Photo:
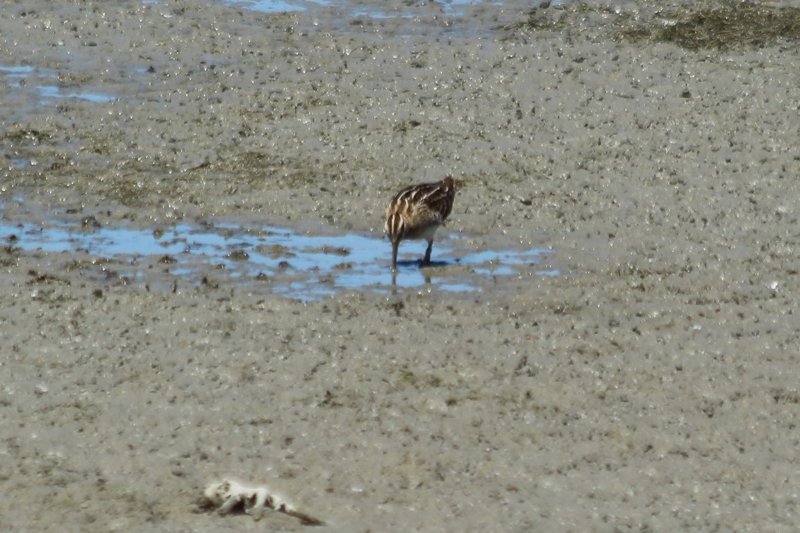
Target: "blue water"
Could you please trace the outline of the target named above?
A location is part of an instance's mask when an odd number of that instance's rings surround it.
[[[239,6],[256,11],[271,13],[301,11],[322,7],[334,7],[346,4],[340,0],[217,0],[224,4]],[[465,6],[485,4],[496,5],[504,5],[503,0],[438,0],[434,3],[439,4],[445,13],[457,13],[459,9]],[[383,2],[385,11],[376,7],[382,2],[373,2],[372,8],[356,11],[354,15],[363,14],[379,17],[384,13],[393,12],[404,6],[419,7],[424,6],[426,0],[420,0],[416,6],[410,5],[405,2]],[[141,0],[143,4],[161,4],[163,0]],[[555,0],[550,4],[555,5],[562,4],[566,0]],[[531,2],[531,7],[538,5],[540,1]]]
[[[113,96],[91,92],[72,92],[66,93],[62,92],[60,88],[56,86],[38,86],[37,89],[43,98],[73,98],[97,103],[110,102],[117,99]]]
[[[0,72],[11,78],[17,78],[24,77],[30,74],[34,71],[34,67],[30,66],[4,66],[0,65]]]
[[[7,84],[14,90],[27,91],[37,95],[39,103],[46,104],[53,103],[60,99],[73,99],[86,101],[94,103],[105,103],[115,101],[117,96],[90,91],[79,91],[74,90],[65,92],[62,88],[55,84],[59,78],[53,70],[27,65],[0,65],[0,79],[4,79]]]
[[[239,5],[256,11],[267,12],[280,12],[301,11],[309,8],[309,4],[313,4],[317,6],[326,6],[332,3],[320,0],[315,2],[292,0],[225,0],[224,3],[235,5]]]
[[[0,236],[6,244],[24,251],[40,251],[52,254],[83,251],[93,256],[117,261],[132,279],[141,280],[149,258],[150,265],[164,257],[170,257],[159,266],[169,269],[170,274],[197,284],[208,273],[216,278],[228,276],[232,282],[255,284],[266,278],[271,291],[302,300],[316,300],[334,294],[343,289],[385,291],[395,288],[424,288],[453,293],[467,293],[481,290],[482,283],[491,277],[496,283],[497,277],[532,272],[538,275],[558,275],[557,271],[540,270],[539,263],[549,250],[539,248],[524,250],[464,250],[456,240],[440,239],[434,245],[433,266],[420,269],[419,258],[424,254],[425,242],[402,242],[398,272],[394,277],[389,269],[390,245],[384,238],[366,234],[316,235],[300,233],[291,229],[267,226],[254,229],[228,224],[213,226],[178,225],[159,231],[117,227],[83,228],[77,224],[55,222],[45,225],[0,223]]]
[[[334,0],[222,0],[223,2],[232,5],[239,5],[255,11],[268,12],[285,12],[306,10],[310,8],[319,7],[334,6],[338,3]],[[438,2],[442,6],[445,11],[451,11],[459,6],[479,4],[483,3],[502,4],[498,1],[474,0],[443,0]],[[366,14],[377,17],[386,16],[384,11],[377,9],[366,9],[368,10],[356,11],[355,15]],[[386,2],[386,9],[403,6],[403,2]]]
[[[348,15],[354,17],[360,17],[364,16],[377,19],[384,18],[406,18],[413,17],[419,8],[428,9],[427,0],[409,3],[405,2],[381,2],[375,1],[368,3],[363,7],[356,3],[344,2],[340,0],[218,0],[219,2],[230,5],[239,6],[255,11],[270,13],[304,11],[322,7],[345,8],[352,8]],[[451,16],[460,16],[464,14],[466,6],[490,5],[499,6],[505,5],[503,0],[437,0],[434,4],[439,6],[444,14]],[[553,0],[550,5],[555,6],[564,4],[570,0]],[[527,9],[538,6],[542,1],[531,1]]]

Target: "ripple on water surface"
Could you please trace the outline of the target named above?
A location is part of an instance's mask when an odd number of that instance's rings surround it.
[[[529,275],[557,275],[558,271],[540,266],[549,251],[543,248],[520,250],[472,250],[462,238],[448,238],[445,233],[434,245],[434,262],[430,267],[420,268],[418,259],[424,252],[425,242],[402,242],[398,273],[393,277],[389,269],[390,245],[385,239],[363,234],[322,235],[304,234],[288,228],[265,226],[253,229],[230,224],[180,225],[154,230],[100,226],[93,217],[87,217],[82,224],[59,222],[43,224],[0,222],[0,234],[10,246],[21,250],[54,253],[85,253],[103,259],[104,270],[112,260],[128,279],[143,281],[156,264],[174,280],[192,283],[207,282],[207,276],[226,277],[232,282],[263,286],[272,292],[303,300],[319,299],[345,289],[386,292],[393,288],[425,288],[453,293],[466,293],[483,290],[488,278],[496,282],[498,277]]]

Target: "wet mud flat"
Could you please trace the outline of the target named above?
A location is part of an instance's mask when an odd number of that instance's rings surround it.
[[[404,5],[403,17],[343,16],[334,8],[284,14],[260,13],[218,4],[174,1],[65,4],[23,0],[6,3],[0,25],[0,150],[3,217],[21,241],[65,212],[86,236],[121,227],[169,244],[173,226],[207,234],[206,220],[235,224],[235,237],[257,239],[246,247],[212,246],[213,255],[257,248],[267,226],[301,234],[379,236],[386,201],[402,186],[451,174],[461,183],[432,286],[465,274],[458,235],[469,235],[468,253],[504,250],[506,238],[522,251],[547,246],[561,275],[500,276],[508,291],[341,290],[317,300],[245,289],[228,274],[163,289],[94,276],[103,265],[71,269],[67,265],[105,255],[80,250],[44,251],[4,240],[0,249],[0,465],[0,530],[154,531],[299,530],[308,527],[283,514],[218,516],[199,501],[205,484],[229,476],[269,485],[334,530],[790,530],[798,523],[798,337],[795,304],[798,284],[797,77],[799,59],[791,24],[752,35],[714,30],[719,20],[734,20],[726,2],[590,5],[535,10],[512,2],[476,5],[454,14],[436,4]],[[157,262],[166,252],[147,256],[156,270],[181,264]],[[253,262],[230,260],[230,272]],[[322,254],[339,265],[345,256]]]

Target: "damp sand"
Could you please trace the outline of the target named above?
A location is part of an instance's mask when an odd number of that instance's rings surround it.
[[[306,527],[285,515],[219,517],[197,505],[205,484],[227,475],[268,484],[334,531],[792,530],[798,521],[798,273],[798,50],[785,39],[724,49],[689,49],[667,41],[622,39],[620,32],[669,26],[690,6],[638,3],[542,10],[532,13],[513,3],[469,8],[457,19],[431,2],[395,19],[327,9],[275,15],[195,2],[89,2],[56,6],[50,1],[6,2],[0,28],[2,215],[4,224],[79,223],[93,218],[102,227],[150,231],[222,220],[248,228],[275,226],[302,232],[380,236],[384,203],[401,185],[452,175],[463,183],[443,237],[551,250],[556,276],[505,276],[476,293],[449,293],[424,284],[387,293],[345,287],[320,300],[303,301],[220,276],[209,283],[154,285],[102,273],[106,258],[86,251],[36,251],[5,240],[0,273],[0,473],[0,528],[7,530],[155,531],[300,530]]]

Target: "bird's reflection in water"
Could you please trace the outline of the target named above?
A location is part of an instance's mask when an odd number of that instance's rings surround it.
[[[421,273],[426,286],[432,285],[431,269],[434,267],[440,267],[448,265],[449,263],[445,261],[431,261],[426,264],[421,260],[412,260],[410,261],[398,261],[398,267],[417,267],[420,274]],[[392,294],[396,294],[398,286],[397,282],[397,278],[400,268],[391,270],[391,276]]]

